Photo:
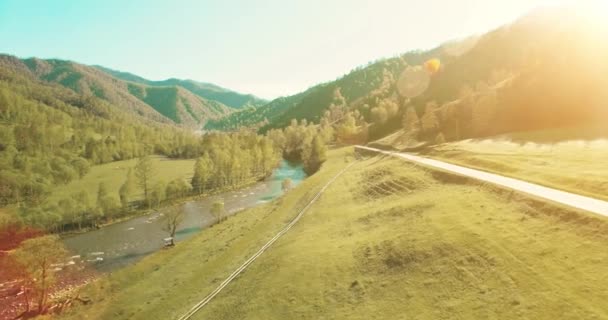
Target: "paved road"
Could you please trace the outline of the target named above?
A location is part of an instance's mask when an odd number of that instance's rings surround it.
[[[411,154],[405,153],[387,151],[363,146],[356,146],[357,149],[365,150],[384,154],[400,158],[428,167],[438,169],[473,178],[478,180],[488,182],[503,187],[511,189],[575,208],[580,209],[604,216],[608,216],[608,202],[539,185],[508,177],[469,168]]]

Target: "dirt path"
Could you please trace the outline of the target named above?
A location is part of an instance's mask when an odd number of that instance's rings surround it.
[[[340,176],[349,168],[357,162],[355,161],[347,166],[330,179],[302,210],[300,210],[290,223],[287,225],[272,238],[253,255],[231,274],[214,290],[190,309],[190,310],[177,319],[181,320],[185,320],[189,319],[197,312],[207,304],[222,290],[270,247],[275,242],[292,228],[301,218],[305,213],[325,191],[331,183],[335,181]]]
[[[546,187],[516,179],[452,164],[428,158],[417,156],[412,154],[388,151],[362,146],[356,146],[357,149],[380,153],[403,159],[428,167],[446,171],[460,175],[469,177],[528,194],[558,203],[604,216],[608,216],[608,202],[555,189]]]

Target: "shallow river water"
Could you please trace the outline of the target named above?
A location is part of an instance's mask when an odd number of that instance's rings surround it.
[[[111,271],[137,261],[145,256],[162,248],[164,244],[163,239],[167,237],[167,233],[163,231],[160,217],[162,210],[107,226],[100,229],[67,237],[63,241],[67,248],[75,254],[91,262],[101,271]],[[213,223],[214,219],[210,212],[211,204],[218,199],[223,199],[227,214],[234,214],[243,209],[250,208],[278,197],[282,194],[281,183],[286,178],[290,178],[295,185],[299,184],[306,176],[301,165],[290,164],[286,161],[282,161],[281,165],[276,169],[271,177],[264,181],[242,189],[223,193],[197,200],[193,200],[182,204],[184,219],[179,227],[175,238],[177,242],[188,238]]]

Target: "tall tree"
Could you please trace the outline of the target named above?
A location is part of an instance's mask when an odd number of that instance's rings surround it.
[[[137,183],[132,169],[129,169],[125,181],[121,187],[119,191],[120,198],[123,209],[127,209],[132,202],[134,201],[137,189]]]
[[[317,135],[313,139],[309,147],[306,148],[302,158],[304,165],[304,169],[308,174],[312,174],[319,170],[322,163],[326,161],[326,155],[327,147],[325,143],[321,137]]]
[[[148,156],[144,156],[139,158],[135,166],[135,177],[137,178],[137,182],[144,194],[144,198],[148,206],[150,206],[150,196],[151,182],[153,177],[155,173],[153,164],[152,159]]]
[[[151,206],[154,208],[158,208],[162,202],[166,199],[166,189],[165,185],[163,181],[159,181],[154,184],[154,185],[151,192]]]
[[[196,193],[200,195],[204,192],[210,176],[212,168],[212,163],[209,158],[210,157],[206,154],[197,159],[194,168],[194,174],[191,180],[191,184]]]
[[[112,218],[111,217],[117,207],[117,205],[115,200],[108,192],[106,184],[102,182],[98,185],[97,202],[97,208],[100,213],[99,217],[100,215],[108,219]]]

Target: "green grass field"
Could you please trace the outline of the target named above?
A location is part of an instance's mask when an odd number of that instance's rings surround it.
[[[571,192],[608,200],[608,134],[604,133],[608,129],[594,129],[582,130],[575,128],[567,130],[554,130],[518,133],[485,139],[473,140],[467,140],[444,144],[433,148],[427,155],[449,162],[483,170],[493,172]]]
[[[132,160],[119,161],[91,167],[90,172],[81,179],[74,180],[66,185],[62,185],[55,188],[49,198],[49,201],[57,201],[61,199],[83,190],[87,192],[91,201],[96,201],[98,188],[100,183],[105,183],[109,191],[118,201],[119,197],[118,191],[125,181],[129,169],[135,166],[137,159],[130,159]],[[153,183],[157,181],[163,181],[167,183],[172,180],[178,178],[190,178],[193,174],[193,167],[196,160],[176,160],[154,155],[153,161],[155,172],[153,179]],[[143,191],[139,198],[143,199]]]
[[[537,202],[523,196],[486,187],[466,179],[428,171],[393,158],[373,158],[357,163],[335,182],[294,228],[282,238],[193,318],[198,319],[561,319],[608,319],[608,277],[608,220]],[[287,223],[324,183],[346,165],[350,148],[329,152],[329,159],[320,171],[283,197],[263,206],[245,211],[175,247],[149,256],[137,264],[105,277],[83,290],[82,294],[95,300],[91,305],[72,309],[66,318],[79,319],[175,319],[214,289],[220,282]]]

